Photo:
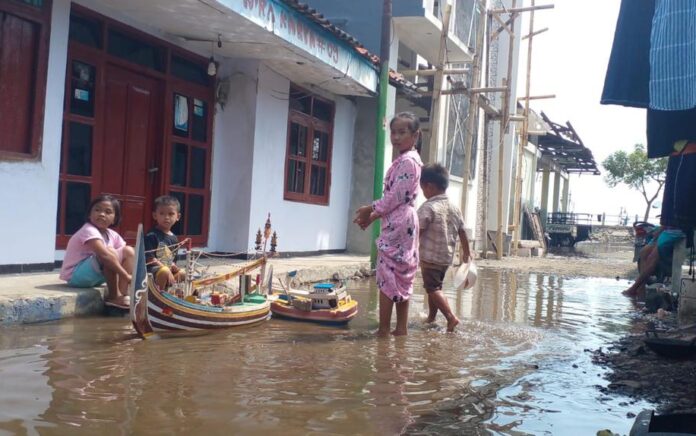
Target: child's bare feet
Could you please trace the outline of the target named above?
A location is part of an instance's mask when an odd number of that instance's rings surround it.
[[[405,330],[400,330],[396,329],[391,332],[391,334],[394,336],[405,336],[407,335],[407,331]]]
[[[388,337],[390,332],[389,331],[389,330],[378,329],[375,334],[376,334],[377,337]]]
[[[431,324],[435,322],[435,317],[432,317],[428,316],[424,321],[424,323]]]
[[[460,321],[456,316],[452,315],[452,316],[449,320],[448,318],[447,327],[447,332],[453,332],[455,328],[460,322]]]

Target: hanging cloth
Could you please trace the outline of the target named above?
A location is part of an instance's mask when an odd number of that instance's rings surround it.
[[[649,90],[650,68],[649,60],[652,24],[655,7],[655,0],[622,0],[618,18],[610,57],[601,98],[601,104],[614,104],[632,107],[647,108],[649,104]]]
[[[650,53],[649,57],[650,67],[649,94],[650,108],[667,111],[686,110],[696,107],[696,2],[683,0],[656,0],[650,40]]]

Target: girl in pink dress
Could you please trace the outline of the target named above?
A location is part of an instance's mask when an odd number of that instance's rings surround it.
[[[378,253],[376,272],[376,281],[380,291],[379,310],[380,316],[378,335],[388,335],[390,326],[392,309],[396,303],[397,323],[392,335],[407,335],[408,306],[418,265],[418,218],[414,203],[418,192],[422,162],[416,148],[420,135],[418,118],[413,113],[399,113],[390,122],[390,137],[392,145],[400,152],[388,170],[385,178],[382,198],[358,209],[354,221],[364,230],[374,221],[381,218],[381,233],[376,242]]]

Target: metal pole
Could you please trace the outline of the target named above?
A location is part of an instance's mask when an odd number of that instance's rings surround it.
[[[379,92],[376,125],[375,164],[374,172],[373,199],[379,199],[382,195],[384,171],[384,165],[386,134],[386,112],[389,81],[389,66],[391,34],[392,8],[392,0],[384,0],[383,7],[380,59],[380,75]],[[376,221],[372,226],[371,257],[371,264],[374,269],[376,265],[377,252],[376,245],[376,240],[380,233],[380,222]]]

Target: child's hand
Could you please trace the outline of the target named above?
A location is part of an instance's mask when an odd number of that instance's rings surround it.
[[[371,206],[363,206],[356,210],[355,215],[354,223],[358,224],[363,231],[371,222],[370,217],[373,211]]]

